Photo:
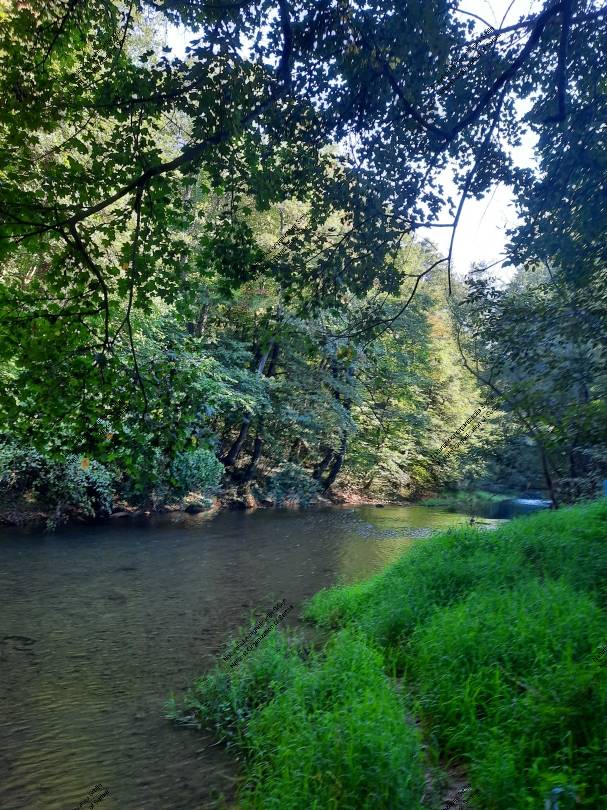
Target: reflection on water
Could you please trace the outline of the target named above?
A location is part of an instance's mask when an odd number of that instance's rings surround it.
[[[223,512],[213,517],[174,515],[139,521],[65,530],[53,536],[5,530],[0,534],[0,774],[0,807],[4,810],[70,810],[84,801],[94,785],[102,784],[109,793],[100,806],[107,810],[191,810],[213,806],[219,793],[232,798],[238,774],[232,758],[203,734],[174,727],[161,717],[169,688],[184,689],[212,663],[240,623],[255,611],[261,615],[283,597],[296,606],[285,622],[293,625],[302,602],[323,586],[355,580],[380,570],[429,529],[444,528],[469,520],[464,516],[421,507],[362,508],[291,511]]]

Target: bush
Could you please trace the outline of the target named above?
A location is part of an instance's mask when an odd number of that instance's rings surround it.
[[[113,500],[112,477],[105,467],[99,463],[71,454],[65,461],[49,461],[42,473],[32,487],[35,496],[53,509],[53,513],[47,521],[47,527],[51,530],[66,522],[71,511],[89,517],[105,517],[111,513]]]
[[[202,448],[190,451],[178,453],[171,464],[170,471],[171,494],[181,498],[191,492],[212,493],[218,485],[224,472],[224,467],[212,451]]]
[[[310,501],[320,490],[320,485],[304,470],[296,464],[288,462],[273,476],[269,480],[267,486],[267,493],[280,505],[287,501],[294,501],[303,506],[308,505]]]
[[[21,447],[11,442],[5,442],[0,448],[0,483],[6,494],[18,498],[28,494],[41,506],[52,512],[47,522],[47,528],[53,529],[65,522],[71,511],[90,517],[101,517],[111,514],[113,501],[112,475],[101,463],[71,454],[64,459],[51,459],[31,448]]]
[[[9,440],[0,443],[0,486],[4,492],[18,498],[31,488],[47,466],[47,462],[41,454],[32,448],[24,448]]]

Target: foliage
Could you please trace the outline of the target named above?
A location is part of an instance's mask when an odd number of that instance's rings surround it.
[[[171,464],[171,491],[178,497],[194,492],[208,493],[213,491],[218,485],[224,470],[223,466],[212,452],[203,448],[186,452],[182,452],[176,455]]]
[[[267,486],[267,492],[274,499],[278,505],[283,504],[288,501],[295,501],[300,505],[307,505],[314,496],[318,493],[320,488],[318,482],[312,479],[308,474],[294,463],[287,463],[269,479]]]
[[[99,462],[72,454],[62,459],[51,459],[34,450],[5,441],[0,446],[0,486],[4,493],[16,498],[27,497],[50,511],[47,527],[54,528],[66,521],[70,514],[76,513],[91,517],[102,517],[111,514],[113,499],[113,479],[111,473]]]
[[[227,9],[175,0],[148,6],[97,0],[83,3],[15,3],[0,16],[0,165],[0,429],[51,457],[82,453],[114,468],[120,488],[143,500],[167,481],[175,456],[195,446],[214,451],[234,480],[250,480],[287,462],[301,465],[326,490],[341,476],[371,491],[414,495],[487,470],[479,446],[496,431],[494,425],[449,460],[433,457],[434,441],[467,417],[479,399],[458,363],[441,288],[446,260],[413,238],[418,227],[437,224],[445,198],[440,175],[450,161],[460,195],[479,197],[496,182],[512,183],[534,223],[547,188],[555,189],[541,223],[543,261],[555,256],[574,189],[584,193],[560,256],[568,277],[575,276],[580,244],[596,249],[601,220],[602,149],[604,14],[590,5],[567,15],[548,2],[527,18],[491,33],[489,45],[476,20],[443,0],[424,5],[377,2],[321,8],[311,0],[244,2]],[[514,169],[509,150],[521,137],[520,98],[533,99],[525,120],[539,133],[543,175]],[[583,497],[595,485],[585,460],[605,442],[577,436],[563,498]],[[170,54],[157,32],[168,17],[198,31],[183,60]],[[560,456],[568,452],[574,432],[572,401],[558,397]],[[604,272],[584,256],[584,276],[600,292]],[[596,425],[603,409],[598,385],[583,418]],[[603,293],[584,303],[599,331]],[[597,337],[590,363],[599,366],[604,348]],[[478,54],[463,67],[458,54],[473,49]],[[514,238],[513,254],[530,259]],[[529,329],[521,329],[521,343],[529,344]]]
[[[45,460],[41,454],[32,448],[27,448],[18,445],[8,437],[0,443],[0,485],[5,492],[9,492],[18,497],[31,488],[36,480],[40,477],[45,466]]]
[[[501,447],[520,446],[521,436],[536,452],[535,466],[543,470],[544,486],[557,503],[600,495],[602,481],[607,475],[605,448],[607,444],[605,401],[607,393],[604,369],[607,346],[605,342],[605,310],[598,306],[604,295],[604,285],[599,277],[592,279],[582,291],[573,287],[564,273],[552,274],[547,269],[534,280],[520,274],[506,287],[500,290],[486,277],[473,277],[468,280],[466,297],[457,314],[459,339],[467,365],[487,391],[498,392],[505,418],[510,424]],[[511,466],[511,453],[506,453],[502,466]]]
[[[71,455],[63,462],[51,462],[46,471],[34,485],[34,491],[37,498],[54,505],[54,512],[49,521],[49,527],[53,528],[66,520],[70,510],[92,517],[110,515],[112,508],[112,497],[113,485],[111,473],[99,462]]]

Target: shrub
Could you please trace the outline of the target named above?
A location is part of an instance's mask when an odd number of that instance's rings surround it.
[[[47,522],[48,529],[52,529],[65,522],[70,511],[75,511],[88,517],[105,516],[111,513],[113,500],[112,475],[101,463],[71,454],[63,459],[52,459],[31,448],[19,446],[12,442],[5,442],[0,447],[0,484],[6,493],[16,499],[28,493],[39,504],[52,512]]]
[[[294,501],[303,506],[307,505],[310,501],[320,490],[320,485],[304,470],[296,464],[288,462],[273,476],[268,480],[267,493],[280,505],[287,501]]]
[[[211,493],[218,485],[225,469],[212,451],[202,448],[189,451],[178,453],[175,457],[170,468],[170,475],[171,493],[177,497],[182,497],[191,492]]]
[[[111,514],[113,501],[112,478],[108,470],[101,464],[93,460],[87,460],[75,455],[70,455],[65,461],[49,462],[34,485],[33,490],[37,497],[50,505],[55,510],[47,522],[47,528],[53,529],[65,522],[70,511],[74,511],[89,517],[103,517]]]
[[[34,483],[40,476],[47,465],[45,458],[36,450],[19,446],[9,439],[0,444],[0,486],[6,493],[10,493],[14,497],[19,497],[31,488]]]

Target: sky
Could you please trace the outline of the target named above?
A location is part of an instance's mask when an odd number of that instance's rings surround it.
[[[514,208],[511,190],[502,183],[491,189],[482,200],[467,199],[460,219],[454,243],[453,258],[453,269],[456,276],[465,276],[475,263],[493,264],[503,258],[507,241],[506,230],[516,225],[518,220]],[[496,27],[513,23],[537,10],[538,0],[462,0],[458,9],[480,16],[489,24]],[[190,31],[167,24],[167,41],[176,56],[183,57],[186,45],[194,35]],[[452,229],[439,228],[435,229],[421,229],[416,232],[417,238],[427,238],[435,243],[441,254],[447,255]],[[522,133],[522,144],[512,152],[516,164],[525,167],[533,165],[533,154],[534,136],[530,133]],[[457,201],[458,197],[451,176],[451,170],[447,169],[441,177],[445,191]],[[513,268],[505,268],[500,265],[494,268],[492,272],[497,279],[507,281],[514,273]],[[451,219],[446,207],[439,221],[448,223]],[[477,24],[477,34],[486,27],[480,20]]]
[[[493,264],[503,258],[507,240],[506,231],[516,225],[519,221],[514,208],[511,190],[502,183],[491,189],[482,200],[469,199],[465,203],[454,240],[453,259],[454,276],[465,276],[475,263]],[[511,24],[537,10],[538,3],[531,0],[463,0],[457,8],[479,15],[494,27]],[[533,166],[535,135],[522,132],[522,143],[512,153],[514,161],[518,166],[526,167]],[[441,254],[447,255],[452,231],[446,229],[420,229],[416,235],[426,237],[436,244]],[[447,170],[442,178],[445,190],[453,196],[457,203],[458,198],[451,176],[451,170]],[[498,279],[508,281],[514,273],[514,269],[496,266],[491,273]],[[445,214],[439,221],[452,221],[445,208]],[[519,104],[519,113],[524,114],[523,104]],[[482,30],[483,24],[478,22],[478,31]]]

